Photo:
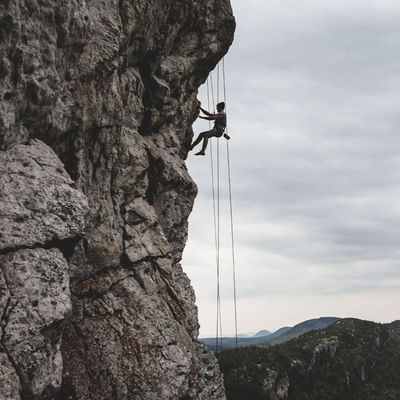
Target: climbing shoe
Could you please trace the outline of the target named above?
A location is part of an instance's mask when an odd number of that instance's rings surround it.
[[[202,151],[197,152],[199,153],[195,153],[196,156],[200,155],[205,156],[205,153]]]

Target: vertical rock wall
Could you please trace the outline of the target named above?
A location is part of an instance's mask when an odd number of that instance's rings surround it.
[[[224,399],[224,392],[221,377],[214,357],[197,342],[198,323],[193,290],[179,263],[187,236],[187,220],[197,192],[183,161],[192,136],[191,125],[197,113],[197,89],[231,44],[235,25],[229,0],[143,0],[95,1],[0,0],[0,333],[0,399],[144,399]]]

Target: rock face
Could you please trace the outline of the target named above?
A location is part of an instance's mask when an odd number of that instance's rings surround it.
[[[0,399],[144,399],[225,399],[224,390],[216,359],[197,341],[198,323],[193,290],[179,263],[187,237],[187,221],[197,191],[184,163],[192,135],[191,124],[198,114],[197,89],[228,49],[232,41],[235,25],[229,0],[142,0],[96,1],[7,0],[0,3],[0,332]]]
[[[73,188],[73,182],[64,169],[63,165],[54,152],[44,143],[32,140],[29,145],[18,144],[6,151],[0,152],[0,197],[1,201],[0,218],[0,268],[1,362],[0,379],[5,381],[0,387],[1,398],[9,399],[28,398],[43,398],[54,395],[60,387],[62,380],[62,357],[60,347],[65,320],[71,313],[70,277],[67,259],[73,244],[80,240],[79,234],[83,231],[88,208],[87,199],[81,192]]]

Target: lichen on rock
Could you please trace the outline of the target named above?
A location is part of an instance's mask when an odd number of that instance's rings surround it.
[[[57,249],[46,250],[41,248],[18,251],[0,256],[1,273],[5,287],[5,303],[2,310],[2,328],[1,347],[8,357],[20,379],[14,382],[20,385],[21,398],[43,398],[56,394],[61,384],[63,364],[60,348],[64,321],[71,311],[71,303],[69,286],[68,265],[61,252]]]
[[[46,246],[50,242],[54,242],[72,238],[84,230],[84,221],[87,210],[87,199],[82,193],[73,187],[73,182],[65,171],[62,163],[52,149],[40,141],[32,141],[26,145],[17,145],[5,152],[0,152],[0,200],[1,204],[0,215],[0,253],[11,252],[21,248],[29,248],[37,246]]]

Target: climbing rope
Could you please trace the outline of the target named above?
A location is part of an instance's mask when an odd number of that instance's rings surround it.
[[[230,212],[230,219],[231,241],[232,268],[233,287],[234,303],[234,314],[235,334],[235,338],[236,350],[238,347],[238,334],[237,311],[237,303],[236,280],[236,273],[235,252],[234,229],[233,209],[232,196],[231,173],[230,161],[229,140],[226,140],[227,159],[228,181],[229,194]],[[225,58],[222,59],[223,81],[223,88],[225,107],[225,111],[227,115],[227,106],[226,85],[225,62]],[[226,128],[226,133],[228,136],[228,125]]]
[[[213,141],[210,141],[211,174],[212,180],[213,213],[214,215],[214,231],[216,255],[216,271],[217,277],[216,298],[217,305],[216,314],[216,352],[222,351],[222,316],[220,296],[220,221],[220,217],[219,186],[220,182],[219,175],[219,147],[217,141],[217,159],[216,168],[217,172],[216,176],[217,184],[216,183],[217,188],[215,190],[215,180],[213,146]],[[213,77],[211,72],[209,79],[207,79],[207,89],[208,109],[210,109],[210,88],[211,90],[211,94],[213,110],[215,109],[214,90]],[[211,121],[209,121],[209,128],[211,128]]]
[[[222,351],[222,315],[220,295],[220,150],[219,141],[217,138],[216,143],[216,167],[214,160],[213,141],[210,139],[211,172],[212,180],[213,213],[214,217],[214,232],[216,255],[216,264],[217,284],[216,293],[217,300],[216,337],[216,352]],[[235,341],[237,350],[238,347],[238,333],[237,310],[236,273],[235,250],[232,196],[231,171],[230,161],[229,140],[227,140],[226,145],[228,180],[229,199],[230,209],[230,226],[233,286],[234,308]],[[212,72],[207,80],[207,93],[208,109],[210,109],[210,90],[211,94],[213,110],[215,110],[214,89],[213,75]],[[227,113],[226,78],[225,69],[225,61],[223,58],[222,63],[222,75],[223,93],[225,105],[225,112]],[[220,73],[220,63],[217,66],[217,101],[219,101]],[[226,127],[226,134],[228,134],[228,128]]]

